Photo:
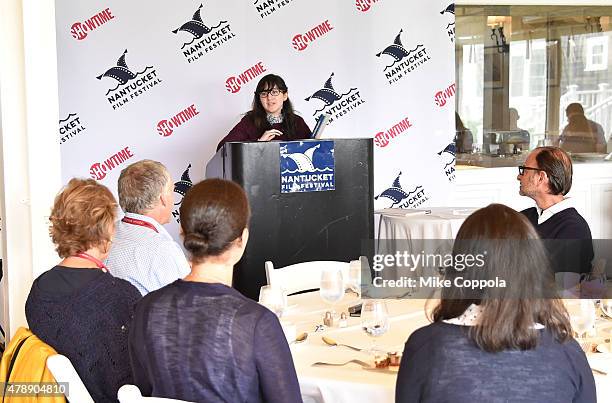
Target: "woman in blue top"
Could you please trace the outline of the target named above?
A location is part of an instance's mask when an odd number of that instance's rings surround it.
[[[571,328],[567,312],[555,293],[553,275],[549,266],[546,251],[534,228],[524,216],[508,207],[494,203],[468,217],[458,232],[453,251],[455,266],[447,269],[445,277],[453,284],[463,285],[467,281],[489,281],[489,287],[472,289],[459,286],[443,288],[439,305],[433,310],[433,323],[412,333],[406,344],[396,384],[396,403],[419,402],[596,402],[594,379],[584,353],[571,335]]]
[[[234,182],[217,179],[210,179],[196,184],[186,195],[179,210],[185,249],[189,252],[192,269],[188,276],[149,294],[137,305],[133,325],[128,339],[134,379],[144,395],[202,402],[301,402],[300,390],[290,351],[278,319],[272,312],[231,288],[233,266],[242,256],[248,239],[249,205],[244,191]]]

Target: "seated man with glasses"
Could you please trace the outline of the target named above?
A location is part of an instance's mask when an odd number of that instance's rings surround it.
[[[533,150],[528,156],[524,164],[518,167],[519,171],[517,178],[520,183],[520,195],[529,197],[536,202],[536,206],[522,211],[536,229],[540,237],[544,239],[551,254],[552,266],[555,272],[567,272],[588,273],[591,269],[591,264],[594,254],[591,233],[587,222],[572,205],[571,199],[565,196],[571,188],[573,171],[571,159],[567,153],[558,147],[540,147]]]
[[[227,142],[250,141],[265,141],[278,140],[285,141],[306,139],[311,137],[311,131],[302,118],[294,113],[292,104],[288,97],[288,89],[284,81],[280,76],[270,74],[263,77],[257,85],[252,104],[252,110],[246,113],[242,119],[217,146],[217,151]]]

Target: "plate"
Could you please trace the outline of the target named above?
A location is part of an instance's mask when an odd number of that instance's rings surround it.
[[[598,344],[596,350],[601,353],[612,353],[612,347],[610,343],[600,343],[602,344]]]

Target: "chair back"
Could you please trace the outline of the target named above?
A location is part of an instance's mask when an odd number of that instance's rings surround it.
[[[150,403],[154,402],[161,403],[169,403],[173,402],[184,403],[192,403],[187,401],[167,398],[149,397],[143,397],[139,388],[135,385],[126,384],[121,387],[118,392],[118,399],[120,403]]]
[[[53,376],[58,383],[67,383],[68,387],[65,395],[68,400],[72,402],[87,403],[94,403],[94,401],[89,393],[69,359],[65,355],[57,354],[47,358],[46,364]]]
[[[320,289],[321,272],[326,268],[336,268],[342,271],[344,282],[348,281],[349,269],[349,263],[338,261],[312,261],[295,264],[275,269],[272,261],[266,261],[265,265],[267,281],[268,285],[276,286],[282,288],[287,294],[291,294],[309,290]]]

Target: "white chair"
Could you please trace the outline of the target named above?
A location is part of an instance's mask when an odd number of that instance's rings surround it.
[[[118,399],[120,403],[152,403],[150,402],[167,403],[175,402],[184,403],[192,403],[187,401],[167,398],[147,397],[143,397],[138,387],[134,385],[126,384],[121,387],[118,392]]]
[[[268,285],[276,286],[282,288],[287,294],[291,294],[308,290],[317,289],[320,287],[321,272],[325,267],[341,269],[345,283],[349,277],[349,269],[350,265],[348,262],[334,261],[312,261],[295,264],[275,269],[272,261],[266,261],[265,265],[267,281]],[[364,256],[359,259],[366,259]]]
[[[63,355],[59,354],[47,357],[46,365],[58,383],[67,383],[68,387],[65,395],[68,400],[72,402],[87,403],[94,403],[94,401],[89,393],[69,359]]]

